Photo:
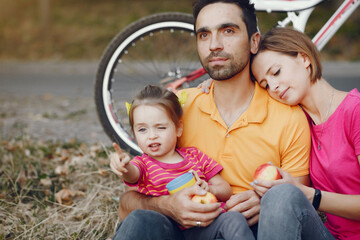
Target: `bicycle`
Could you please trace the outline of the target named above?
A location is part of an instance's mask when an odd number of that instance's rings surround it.
[[[155,14],[142,18],[128,26],[114,37],[103,53],[97,72],[95,87],[95,100],[100,121],[107,135],[124,149],[135,155],[142,154],[135,141],[130,128],[125,104],[138,90],[147,84],[161,85],[175,92],[183,88],[194,87],[209,77],[198,60],[196,49],[195,36],[193,32],[193,17],[189,13],[167,12]],[[284,1],[280,0],[254,0],[256,11],[277,12],[286,12],[287,16],[282,20],[278,22],[278,26],[284,27],[292,23],[293,27],[304,32],[307,21],[316,6],[325,0]],[[317,46],[320,51],[359,5],[360,0],[345,0],[342,4],[319,31],[312,40]]]

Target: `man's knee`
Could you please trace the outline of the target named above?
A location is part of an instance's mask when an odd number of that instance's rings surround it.
[[[243,214],[239,213],[241,212],[234,211],[230,211],[222,214],[218,217],[221,222],[225,225],[227,226],[236,225],[233,227],[243,225],[245,226],[248,226],[247,221]]]
[[[179,235],[179,231],[178,228],[174,222],[165,216],[155,211],[147,210],[135,210],[128,215],[121,223],[118,228],[114,237],[114,239],[176,239],[177,235]]]
[[[156,225],[156,224],[169,221],[167,217],[155,211],[150,210],[146,210],[138,209],[140,210],[135,210],[130,213],[123,221],[123,223],[128,223],[128,221],[131,225],[136,226],[138,223],[140,226],[144,226],[144,224],[148,224],[146,225],[149,226],[153,224]]]
[[[288,208],[286,207],[287,205],[289,209],[291,209],[295,206],[299,206],[305,203],[304,202],[304,201],[308,201],[305,196],[300,189],[295,186],[294,185],[285,183],[286,184],[283,184],[277,185],[268,190],[266,194],[262,197],[261,202],[261,212],[264,209],[272,209],[275,211],[280,209],[278,208],[284,209]]]

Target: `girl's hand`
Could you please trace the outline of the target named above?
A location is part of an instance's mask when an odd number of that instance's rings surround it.
[[[122,151],[119,145],[115,143],[113,143],[113,146],[116,151],[115,153],[111,153],[110,156],[110,166],[112,171],[116,174],[121,177],[124,174],[122,173],[127,173],[128,171],[126,168],[130,161],[130,156],[123,152]]]
[[[195,184],[201,187],[203,190],[208,191],[209,191],[209,187],[208,183],[204,180],[200,179],[200,178],[197,173],[196,171],[192,170],[188,171],[191,172],[194,176],[196,180],[196,183]]]
[[[289,183],[299,187],[300,183],[296,181],[296,179],[289,173],[277,167],[282,177],[282,179],[275,180],[273,181],[259,180],[255,180],[249,184],[254,188],[254,189],[259,196],[261,197],[273,186],[284,183]]]
[[[197,88],[201,88],[201,92],[205,93],[209,93],[210,87],[213,81],[213,79],[208,79],[203,82],[199,84]]]

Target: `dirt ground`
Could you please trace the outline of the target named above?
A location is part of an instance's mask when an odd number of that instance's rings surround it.
[[[98,62],[59,62],[46,61],[42,62],[0,62],[0,138],[9,136],[14,137],[24,134],[43,140],[61,140],[66,141],[74,138],[80,141],[91,144],[96,142],[109,146],[111,142],[105,133],[98,119],[94,99],[94,84]],[[360,89],[360,62],[325,62],[324,67],[324,74],[327,80],[336,88],[348,91],[355,87]]]
[[[40,62],[35,63],[29,62],[2,62],[0,65],[0,137],[15,137],[24,134],[43,140],[66,141],[70,139],[76,139],[83,142],[91,144],[98,142],[109,146],[111,142],[104,132],[97,116],[96,109],[93,97],[93,89],[96,72],[97,62],[86,63],[60,62]]]
[[[63,141],[67,141],[71,139],[75,139],[90,144],[97,142],[109,146],[111,142],[104,132],[97,116],[94,102],[92,98],[61,97],[48,94],[37,96],[20,96],[13,94],[6,94],[2,93],[0,96],[0,126],[1,136],[5,137],[9,136],[14,137],[24,134],[43,140]]]

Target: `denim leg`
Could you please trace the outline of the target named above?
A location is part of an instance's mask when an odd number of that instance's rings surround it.
[[[209,240],[214,239],[221,239],[228,240],[232,239],[251,240],[255,240],[255,239],[251,230],[247,223],[246,219],[241,213],[237,212],[227,212],[219,215],[214,221],[214,222],[207,227],[203,227],[197,228],[195,227],[190,229],[184,230],[184,235],[186,240],[195,239],[193,240],[205,239]]]
[[[312,240],[335,239],[325,226],[319,216],[317,212],[301,190],[290,184],[283,184],[272,187],[262,198],[258,233],[258,239],[277,240],[288,240],[307,239]]]
[[[172,240],[180,240],[184,239],[182,232],[177,225],[175,221],[155,211],[147,210],[135,210],[128,215],[120,224],[115,233],[114,240],[134,240],[138,239],[145,240],[155,239],[157,240],[161,239]]]

